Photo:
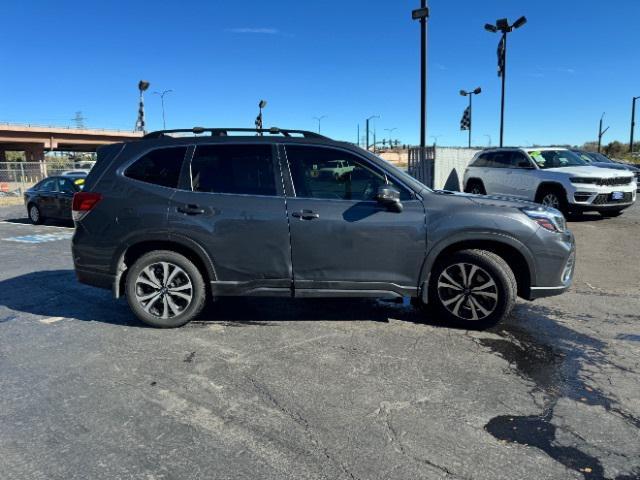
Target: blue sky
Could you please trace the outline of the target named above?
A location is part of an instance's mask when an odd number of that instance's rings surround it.
[[[153,90],[174,89],[166,98],[167,126],[252,126],[260,97],[268,100],[264,125],[316,129],[313,116],[326,115],[322,133],[355,142],[357,124],[375,113],[378,138],[385,136],[384,128],[397,128],[393,135],[404,142],[417,143],[419,132],[419,27],[409,14],[419,0],[270,0],[162,2],[158,1],[5,1],[0,36],[0,121],[66,125],[80,109],[90,127],[133,129],[136,115],[138,79],[148,79]],[[496,74],[496,48],[499,36],[483,31],[483,25],[498,18],[528,16],[528,23],[509,37],[508,75],[505,144],[582,143],[596,138],[599,116],[606,111],[605,124],[611,127],[603,139],[628,141],[631,97],[640,94],[639,1],[549,0],[430,0],[429,35],[428,135],[439,135],[438,144],[465,145],[467,133],[459,131],[459,121],[467,101],[457,91],[481,86],[484,92],[474,99],[474,144],[487,144],[489,134],[495,145],[498,141],[500,80]],[[147,94],[147,124],[150,129],[162,128],[160,99]]]

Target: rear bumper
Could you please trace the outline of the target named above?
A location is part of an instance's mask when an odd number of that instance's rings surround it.
[[[107,289],[112,289],[115,280],[115,276],[105,273],[82,269],[76,267],[75,270],[76,276],[79,282],[85,284],[100,288]]]

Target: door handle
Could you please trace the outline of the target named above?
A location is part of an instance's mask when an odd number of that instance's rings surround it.
[[[195,215],[204,214],[205,210],[197,205],[190,204],[185,206],[177,208],[177,211],[184,214],[189,215]]]
[[[303,220],[311,220],[316,219],[320,217],[319,214],[314,212],[310,210],[304,210],[297,212],[293,212],[292,215],[295,218],[299,218]]]

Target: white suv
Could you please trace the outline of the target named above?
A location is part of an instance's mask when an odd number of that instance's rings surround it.
[[[632,172],[616,170],[591,166],[572,152],[563,148],[499,148],[485,150],[476,154],[464,173],[464,191],[469,193],[502,195],[521,198],[559,209],[564,213],[580,213],[586,211],[598,211],[604,216],[617,216],[626,208],[632,205],[636,199],[636,182]]]

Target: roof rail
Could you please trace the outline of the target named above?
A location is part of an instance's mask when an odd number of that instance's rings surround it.
[[[293,134],[299,134],[306,138],[317,138],[324,139],[329,138],[314,132],[302,130],[281,129],[276,127],[272,127],[267,129],[245,128],[225,128],[227,127],[214,128],[196,127],[188,129],[180,129],[160,130],[147,133],[143,138],[148,139],[162,138],[171,133],[192,133],[195,135],[201,134],[206,132],[210,132],[211,136],[227,136],[229,132],[248,132],[262,135],[265,133],[272,135],[282,135],[289,138]]]

